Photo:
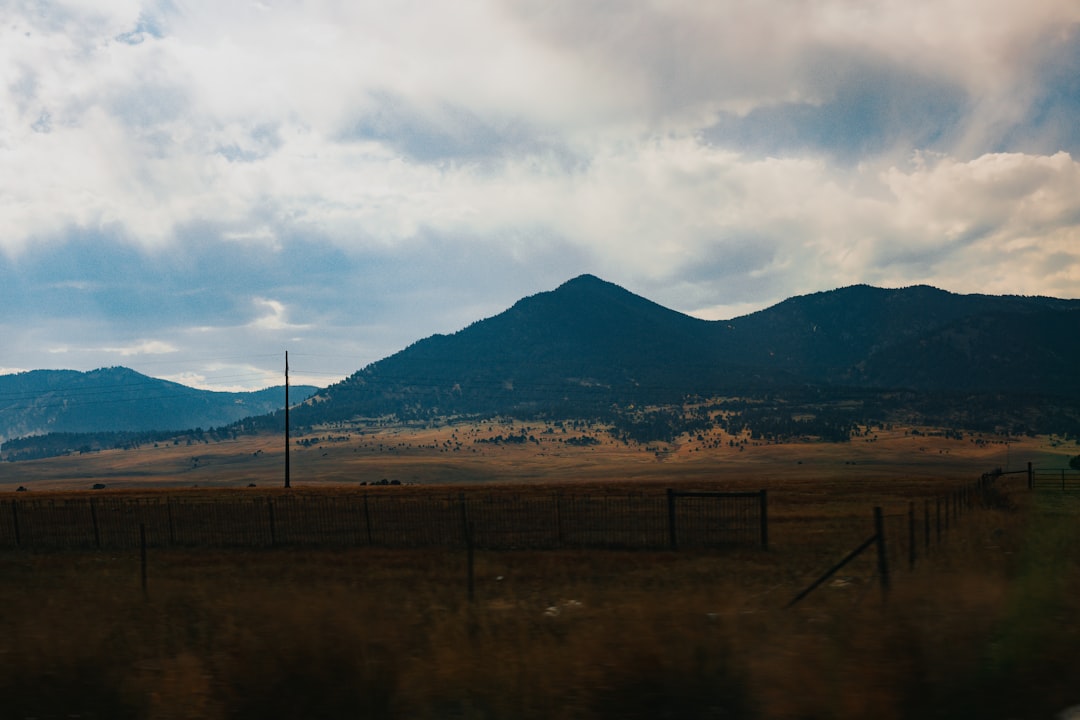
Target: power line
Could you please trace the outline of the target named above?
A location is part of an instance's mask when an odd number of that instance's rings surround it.
[[[267,354],[245,355],[228,355],[224,356],[218,355],[184,355],[185,360],[167,359],[163,358],[159,360],[139,360],[139,365],[161,365],[196,362],[224,362],[234,360],[269,359],[278,358],[278,354],[266,353]]]

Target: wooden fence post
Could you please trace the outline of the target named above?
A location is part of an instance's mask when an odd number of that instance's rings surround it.
[[[364,511],[366,531],[368,545],[372,546],[372,536],[371,519],[369,507],[369,501],[368,494],[364,493]]]
[[[1027,464],[1027,473],[1028,489],[1032,490],[1034,486],[1034,481],[1033,464],[1029,461]]]
[[[768,551],[768,529],[767,506],[767,491],[764,489],[760,489],[760,528],[761,544],[762,550]]]
[[[561,495],[557,490],[554,494],[555,506],[555,518],[556,540],[556,547],[562,547],[563,541],[563,536],[561,514]]]
[[[140,564],[141,586],[144,599],[148,599],[147,570],[147,555],[146,528],[144,523],[140,525]]]
[[[276,547],[276,531],[274,505],[272,497],[268,497],[267,502],[269,526],[270,541],[271,547]]]
[[[881,586],[884,598],[890,589],[888,562],[882,510],[880,507],[874,507],[874,521],[876,534],[878,561],[878,568]]]
[[[928,554],[930,543],[930,522],[929,501],[924,499],[924,554]]]
[[[169,535],[169,546],[175,546],[176,542],[173,509],[173,501],[170,495],[166,499]]]
[[[669,487],[666,492],[667,496],[669,534],[670,550],[678,550],[677,539],[676,519],[675,504],[675,491]]]
[[[475,593],[474,592],[474,540],[473,536],[474,530],[474,526],[472,522],[466,522],[466,529],[467,569],[467,597],[470,604],[474,602]]]
[[[473,529],[472,525],[469,521],[467,511],[465,493],[459,493],[459,499],[462,527],[467,545],[471,544],[473,539],[472,537]]]
[[[12,509],[13,527],[16,547],[21,546],[21,539],[17,501],[12,499]]]
[[[97,515],[96,510],[95,498],[91,498],[89,503],[95,544],[96,549],[101,549],[101,541]]]
[[[915,522],[915,506],[914,501],[910,501],[908,514],[909,526],[909,569],[913,570],[916,562],[916,554],[915,539],[916,535]]]
[[[870,537],[838,563],[833,566],[822,575],[809,586],[792,599],[784,608],[787,609],[792,607],[799,602],[827,580],[834,574],[872,545],[877,542],[878,536],[875,535]]]
[[[936,499],[936,542],[939,547],[941,543],[942,526],[941,501],[941,497],[937,495]]]

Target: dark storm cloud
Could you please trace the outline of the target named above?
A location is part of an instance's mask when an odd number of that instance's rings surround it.
[[[814,102],[791,102],[759,107],[744,115],[722,113],[716,123],[701,133],[705,139],[718,145],[737,148],[756,155],[772,155],[805,152],[822,153],[848,164],[885,153],[908,152],[912,148],[946,150],[962,131],[966,114],[970,111],[967,94],[962,86],[939,77],[914,74],[908,68],[863,54],[822,53],[809,63],[809,84],[822,99]]]

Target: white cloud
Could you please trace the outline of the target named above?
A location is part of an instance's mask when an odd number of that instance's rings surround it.
[[[125,346],[115,347],[105,347],[100,349],[100,352],[113,353],[117,354],[123,357],[127,357],[143,355],[158,355],[169,354],[177,352],[178,348],[171,343],[158,340],[141,340]]]
[[[820,102],[833,90],[829,65],[816,67],[822,49],[842,48],[889,58],[918,72],[951,75],[975,97],[977,114],[998,117],[1023,83],[1045,34],[1080,17],[1070,4],[1038,2],[1019,11],[1007,2],[992,12],[973,12],[971,3],[867,5],[857,12],[838,3],[669,3],[658,6],[581,3],[570,7],[477,1],[444,6],[427,3],[310,5],[186,4],[161,18],[167,34],[132,45],[115,39],[136,27],[147,6],[138,3],[66,4],[61,20],[36,24],[29,14],[6,30],[9,108],[23,108],[3,116],[0,222],[17,230],[0,240],[10,253],[30,242],[80,229],[110,232],[151,247],[174,242],[177,228],[192,221],[214,222],[247,234],[259,215],[349,244],[405,242],[426,227],[482,234],[535,224],[564,202],[599,232],[619,231],[622,241],[646,245],[687,230],[643,206],[631,181],[643,181],[656,205],[679,205],[679,217],[705,227],[716,206],[694,205],[693,199],[716,197],[678,182],[678,165],[704,166],[724,159],[692,138],[722,108],[739,110],[793,100]],[[516,126],[540,141],[490,165],[426,164],[403,157],[392,141],[342,138],[389,101],[407,104],[394,111],[454,132],[447,107],[465,108],[490,133]],[[45,113],[50,132],[32,129]]]
[[[300,309],[282,260],[303,241],[328,243],[342,254],[319,282],[340,284],[334,303],[353,302],[356,274],[386,276],[382,317],[331,330],[351,334],[358,363],[464,318],[464,314],[541,289],[554,274],[590,271],[702,316],[741,312],[793,294],[859,282],[936,284],[953,290],[1074,295],[1080,286],[1078,162],[1065,151],[1001,148],[1044,98],[1037,73],[1048,49],[1076,42],[1080,5],[1057,0],[893,2],[751,0],[551,4],[537,0],[464,0],[456,3],[404,2],[171,3],[114,0],[109,2],[16,3],[0,11],[0,250],[16,269],[34,246],[108,242],[132,245],[155,272],[196,272],[215,243],[241,247],[254,259],[244,287],[194,289],[250,315],[177,322],[153,345],[120,328],[103,345],[119,358],[233,342],[272,351],[297,339],[318,344],[329,317],[348,315],[313,300]],[[766,152],[714,130],[720,117],[750,118],[771,108],[781,129],[792,125],[791,141]],[[405,320],[413,296],[393,281],[431,281],[424,298],[455,297],[463,309],[438,308],[440,320]],[[912,116],[873,83],[902,77],[905,102],[944,95],[950,117]],[[70,324],[33,336],[31,344],[74,358],[90,346]],[[79,289],[89,298],[107,295],[108,284],[68,269],[51,287]],[[829,144],[850,143],[850,161],[835,162]],[[872,154],[845,132],[873,134]],[[803,127],[805,108],[818,108],[818,126]],[[481,276],[500,289],[475,296]]]
[[[247,326],[257,330],[269,330],[274,331],[303,329],[310,326],[288,323],[288,311],[285,305],[277,300],[258,298],[254,300],[255,306],[266,312]]]
[[[951,285],[969,292],[1016,293],[1074,296],[1080,284],[1080,163],[1064,152],[1049,157],[1018,154],[988,154],[965,163],[946,158],[903,174],[892,168],[884,179],[897,198],[892,212],[903,235],[903,251],[915,255],[925,250],[932,255],[934,243],[950,250],[943,259],[940,275],[953,278]],[[919,243],[918,230],[924,231],[926,239]]]
[[[273,371],[248,365],[225,365],[218,363],[210,363],[201,371],[185,371],[177,373],[157,375],[163,379],[198,389],[220,392],[244,392],[284,384],[283,376]]]

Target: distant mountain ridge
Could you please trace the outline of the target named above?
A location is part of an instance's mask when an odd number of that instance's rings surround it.
[[[146,376],[124,367],[112,367],[85,372],[69,370],[38,370],[0,376],[0,441],[31,435],[51,433],[82,433],[108,431],[184,430],[228,425],[246,417],[270,413],[284,406],[284,386],[252,392],[220,392],[200,390],[176,383]],[[298,386],[291,389],[296,400],[307,397],[318,388],[310,386]]]
[[[1080,375],[1054,360],[1075,347],[1080,335],[1080,301],[1033,296],[958,295],[924,285],[891,290],[859,285],[792,298],[770,308],[732,321],[752,359],[763,364],[781,366],[813,383],[823,381],[867,387],[901,387],[923,392],[961,386],[976,391],[1080,396]],[[955,367],[957,359],[940,366],[944,356],[961,349],[944,338],[968,336],[983,352],[964,352],[965,367]],[[1029,372],[1017,374],[1015,363],[1020,354],[1028,357]],[[1034,326],[1043,328],[1036,336],[1028,331]],[[940,346],[937,355],[927,350],[933,345]]]
[[[843,425],[855,417],[832,412],[853,397],[866,414],[933,410],[937,417],[961,416],[989,426],[1034,427],[1041,412],[1053,426],[1080,429],[1080,300],[1018,296],[960,295],[927,286],[887,289],[859,285],[794,297],[763,310],[729,320],[707,321],[674,311],[594,276],[582,274],[553,290],[522,298],[505,311],[449,335],[434,335],[369,365],[329,388],[294,387],[291,422],[298,429],[359,419],[391,417],[403,421],[459,417],[627,418],[649,408],[684,405],[689,399],[753,398],[757,420],[783,424],[816,412],[832,436],[843,437]],[[0,376],[0,440],[42,433],[205,429],[230,425],[232,433],[281,429],[282,387],[251,393],[212,393],[144,376],[122,367],[89,372],[41,371]],[[802,410],[787,404],[798,397]]]
[[[475,414],[563,416],[621,406],[679,402],[688,397],[759,394],[797,388],[895,389],[927,394],[945,389],[984,394],[1036,395],[1080,402],[1080,377],[1074,361],[1080,340],[1080,300],[1017,296],[958,295],[924,285],[892,290],[860,285],[790,298],[770,308],[731,320],[705,321],[671,310],[591,275],[582,275],[551,291],[523,298],[507,310],[453,334],[432,336],[366,367],[345,380],[318,392],[314,401],[294,410],[295,423],[307,425],[392,414],[402,419]]]

